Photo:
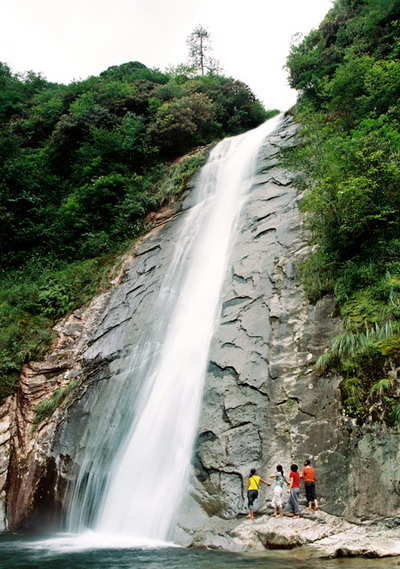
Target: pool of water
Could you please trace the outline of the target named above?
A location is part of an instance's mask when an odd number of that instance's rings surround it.
[[[298,559],[293,552],[233,553],[202,549],[188,549],[165,545],[157,545],[141,547],[122,541],[111,545],[105,537],[92,541],[87,535],[81,538],[74,536],[29,536],[25,534],[0,534],[0,569],[86,569],[90,568],[105,569],[312,569],[400,569],[400,558],[370,559],[359,558],[326,560],[316,559]]]

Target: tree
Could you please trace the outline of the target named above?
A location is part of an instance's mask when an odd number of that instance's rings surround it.
[[[202,93],[194,93],[165,103],[160,106],[156,113],[154,121],[148,128],[149,135],[154,143],[158,145],[161,151],[164,155],[171,156],[181,153],[187,152],[192,147],[209,142],[211,138],[212,129],[215,112],[214,106],[212,100]]]
[[[209,54],[212,50],[211,41],[211,36],[207,29],[203,28],[200,24],[193,31],[187,39],[187,43],[189,50],[189,63],[194,67],[200,69],[201,75],[205,75],[205,68],[211,73],[218,73],[220,70],[219,62],[210,56]]]

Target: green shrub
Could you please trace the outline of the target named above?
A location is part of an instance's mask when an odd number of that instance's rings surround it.
[[[46,354],[55,338],[51,327],[57,319],[87,302],[102,288],[109,286],[107,276],[114,261],[112,257],[88,260],[71,264],[48,262],[48,265],[36,266],[32,263],[19,271],[3,273],[0,278],[0,400],[10,395],[23,363],[32,359],[40,360]]]
[[[362,0],[351,2],[336,0],[319,27],[293,46],[287,62],[291,85],[301,92],[294,114],[302,124],[301,144],[286,156],[287,164],[303,173],[297,180],[299,189],[306,190],[301,208],[314,238],[313,254],[299,268],[308,298],[314,303],[325,294],[333,291],[345,328],[345,333],[333,339],[330,349],[319,358],[318,365],[322,374],[332,369],[343,377],[341,387],[343,404],[347,413],[361,421],[371,418],[392,423],[400,417],[396,400],[399,384],[395,371],[400,363],[399,323],[400,315],[399,285],[400,279],[400,165],[399,161],[400,145],[399,79],[400,75],[398,23],[400,16],[399,3]]]
[[[382,416],[389,422],[393,420],[392,408],[396,400],[396,380],[387,374],[400,363],[400,327],[399,323],[400,307],[400,295],[397,291],[398,280],[387,275],[379,283],[368,289],[364,289],[353,294],[341,307],[341,316],[348,331],[334,338],[330,347],[317,361],[317,367],[321,374],[333,369],[344,377],[341,386],[344,406],[347,413],[363,421],[368,417],[370,408],[379,402]],[[389,290],[390,305],[386,304],[386,296],[377,298],[376,290]]]
[[[35,416],[33,422],[34,428],[38,426],[42,422],[52,416],[56,410],[71,392],[75,389],[77,385],[77,381],[71,381],[67,386],[55,390],[50,398],[42,401],[36,406],[35,411]]]
[[[207,159],[209,148],[204,148],[186,156],[177,162],[173,163],[161,178],[158,185],[155,197],[159,205],[163,205],[172,201],[176,201],[181,195],[187,187],[189,181],[199,170],[203,166]]]

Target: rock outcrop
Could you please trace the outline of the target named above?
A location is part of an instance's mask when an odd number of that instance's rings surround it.
[[[341,328],[332,298],[326,297],[313,306],[306,300],[298,275],[298,263],[308,254],[310,243],[298,208],[302,197],[292,184],[292,175],[279,164],[279,150],[296,143],[296,125],[288,118],[260,150],[257,177],[241,216],[241,231],[233,252],[223,294],[220,322],[211,345],[205,391],[189,490],[183,504],[176,538],[181,544],[233,548],[286,547],[311,545],[319,555],[340,550],[335,534],[352,535],[351,523],[397,516],[400,500],[400,457],[399,432],[380,425],[358,426],[342,412],[338,387],[341,378],[316,374],[314,364]],[[7,490],[7,527],[32,527],[40,519],[53,527],[62,523],[66,487],[82,466],[82,448],[89,443],[88,431],[103,416],[104,455],[111,453],[109,432],[114,420],[108,413],[106,400],[100,405],[111,385],[115,389],[137,334],[145,325],[157,288],[172,256],[177,216],[140,241],[111,290],[97,297],[88,308],[79,310],[57,326],[58,340],[54,350],[44,362],[25,365],[15,397],[5,406],[0,425],[0,481]],[[250,468],[255,466],[265,479],[280,462],[287,472],[292,461],[301,465],[305,457],[311,457],[316,466],[318,495],[323,509],[316,522],[309,518],[295,521],[258,519],[253,525],[236,518],[245,511],[246,480]],[[76,387],[51,418],[32,429],[35,404],[75,380]],[[384,544],[370,548],[377,555],[386,554]],[[361,545],[366,526],[358,525]],[[265,498],[260,497],[258,507],[265,512]],[[388,550],[399,553],[390,541]],[[191,207],[189,198],[183,208]],[[349,554],[355,551],[347,544]]]
[[[387,557],[400,556],[399,520],[389,519],[379,522],[368,522],[355,524],[338,517],[320,511],[316,513],[308,513],[299,519],[293,520],[287,517],[279,518],[272,518],[268,516],[261,516],[253,520],[240,520],[224,522],[216,518],[211,518],[203,530],[197,533],[192,542],[191,546],[238,551],[292,550],[293,556],[304,558],[321,557],[327,558],[360,556],[367,557]]]

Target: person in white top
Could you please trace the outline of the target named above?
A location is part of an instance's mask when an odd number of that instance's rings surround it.
[[[272,505],[274,509],[273,517],[283,517],[283,499],[282,501],[283,485],[285,481],[288,486],[290,484],[285,477],[284,474],[282,465],[278,464],[276,468],[276,472],[270,475],[271,478],[275,478],[274,493],[272,501]],[[277,513],[279,508],[279,514]]]

